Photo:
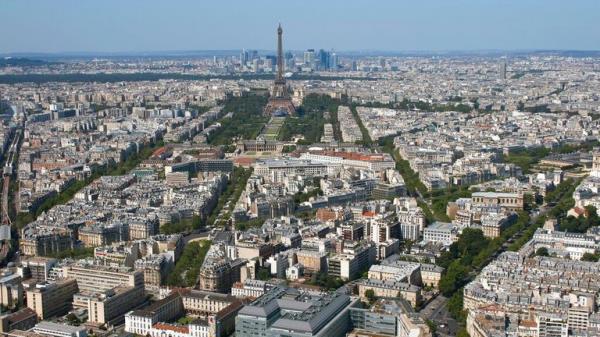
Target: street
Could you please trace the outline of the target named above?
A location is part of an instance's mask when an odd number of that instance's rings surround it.
[[[433,321],[437,326],[437,335],[443,337],[457,336],[456,335],[458,328],[458,323],[450,315],[446,306],[448,299],[442,295],[439,295],[426,305],[419,313],[423,319]]]

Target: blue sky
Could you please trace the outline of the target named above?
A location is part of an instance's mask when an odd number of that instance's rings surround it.
[[[320,48],[340,50],[432,51],[453,50],[488,50],[557,49],[600,50],[600,0],[419,0],[411,1],[395,0],[283,0],[279,1],[265,0],[189,0],[0,0],[0,53],[21,52],[68,52],[79,51],[124,52],[147,51],[237,49],[246,48],[275,49],[275,27],[280,20],[284,27],[284,48],[298,50],[309,48]]]

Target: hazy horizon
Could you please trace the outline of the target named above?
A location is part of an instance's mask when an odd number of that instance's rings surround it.
[[[243,50],[255,50],[260,54],[273,54],[277,51],[274,49],[259,49],[248,47],[250,48],[226,49],[208,49],[186,50],[151,50],[129,51],[68,51],[46,52],[29,52],[25,51],[17,52],[0,52],[3,57],[23,57],[39,55],[72,57],[81,56],[157,56],[184,56],[188,54],[195,56],[203,54],[207,57],[229,55],[233,55],[238,56],[239,52]],[[431,55],[484,55],[505,54],[509,55],[514,54],[541,53],[566,53],[570,52],[593,53],[600,53],[600,49],[492,49],[488,49],[424,50],[391,50],[367,49],[345,50],[325,49],[336,52],[340,55],[347,54],[373,54],[408,55],[416,54]],[[295,53],[303,53],[306,49],[298,49],[296,50],[285,50]],[[322,48],[314,48],[317,50]]]
[[[593,0],[567,2],[555,0],[542,1],[524,0],[519,1],[435,0],[424,2],[401,2],[384,0],[374,3],[362,0],[350,2],[338,0],[324,2],[310,0],[299,3],[269,1],[253,2],[239,1],[199,2],[184,0],[165,2],[153,0],[143,2],[58,0],[54,1],[29,1],[3,0],[0,5],[4,18],[0,23],[0,29],[4,32],[0,47],[1,54],[33,54],[37,53],[64,54],[90,53],[107,54],[167,53],[176,52],[253,49],[271,51],[275,49],[275,30],[278,23],[282,23],[284,30],[284,49],[298,51],[310,48],[355,52],[364,51],[401,52],[504,51],[538,51],[551,50],[600,51],[600,41],[597,37],[600,25],[597,15],[600,9],[600,2]]]

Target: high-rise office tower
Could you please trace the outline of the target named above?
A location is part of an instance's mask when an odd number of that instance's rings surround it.
[[[312,66],[314,65],[315,57],[315,53],[314,49],[309,49],[304,52],[304,64],[308,66]]]
[[[242,66],[247,64],[248,58],[248,53],[244,48],[240,54],[240,63]]]
[[[250,60],[252,61],[256,59],[258,59],[258,51],[256,50],[252,50],[250,53]]]
[[[294,62],[294,55],[290,52],[286,52],[285,55],[285,65],[286,69],[293,69],[295,65]]]
[[[338,58],[337,54],[333,52],[330,57],[330,70],[337,70],[338,66]]]
[[[271,63],[269,63],[271,70],[271,71],[275,71],[276,66],[277,62],[277,57],[273,55],[268,55],[264,58]]]
[[[321,70],[325,70],[329,68],[330,66],[330,53],[322,49],[320,49],[319,52],[319,58],[320,68]]]

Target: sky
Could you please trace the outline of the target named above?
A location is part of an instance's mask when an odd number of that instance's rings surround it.
[[[339,51],[375,50],[380,51],[462,51],[485,50],[600,50],[600,0],[328,0],[194,0],[0,0],[0,53],[37,52],[51,53],[70,52],[125,52],[256,49],[275,50],[276,25],[281,22],[284,29],[284,49],[299,50],[310,48],[333,49]]]

